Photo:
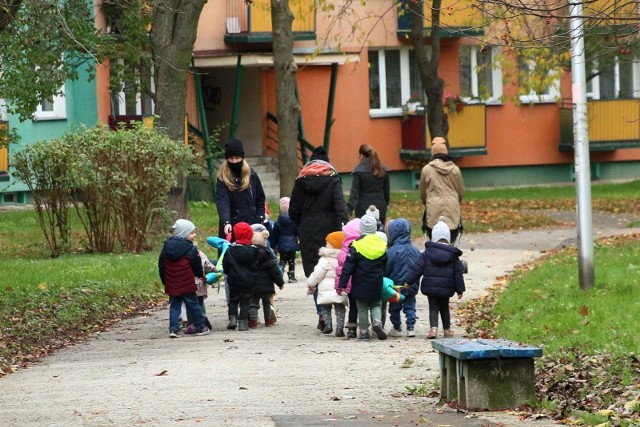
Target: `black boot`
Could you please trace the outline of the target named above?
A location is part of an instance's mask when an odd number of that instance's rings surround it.
[[[317,327],[320,331],[324,330],[325,326],[325,320],[324,320],[322,315],[319,315],[319,317]]]
[[[237,326],[237,315],[229,315],[229,322],[226,329],[235,330]]]
[[[289,283],[296,283],[297,281],[295,276],[295,272],[291,271],[288,272]]]
[[[210,330],[213,330],[212,325],[207,316],[205,316],[204,321],[205,326]]]
[[[355,327],[348,327],[347,338],[356,338],[357,336],[357,328]]]

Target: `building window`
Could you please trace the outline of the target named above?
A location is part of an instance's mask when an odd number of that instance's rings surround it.
[[[0,121],[7,121],[7,113],[6,104],[4,99],[0,98]]]
[[[490,103],[497,103],[501,102],[503,93],[502,82],[502,71],[497,58],[500,52],[500,47],[487,47],[483,49],[479,46],[461,46],[459,51],[460,59],[460,76],[461,96],[465,102],[469,102],[480,101]]]
[[[38,121],[41,120],[53,120],[66,119],[67,115],[66,108],[66,100],[64,86],[62,86],[59,94],[50,99],[41,101],[37,108],[33,118]]]
[[[592,76],[587,82],[587,97],[594,100],[629,99],[640,97],[640,62],[632,58],[615,58],[614,63],[601,67],[592,71]]]
[[[424,98],[417,63],[414,58],[413,48],[398,48],[396,49],[370,49],[368,53],[369,61],[370,113],[371,117],[385,117],[402,115],[402,106],[411,98]]]
[[[536,61],[530,58],[520,56],[518,60],[520,75],[520,89],[519,98],[521,103],[543,103],[556,102],[560,96],[559,88],[560,86],[558,70],[544,70],[539,67],[544,65],[544,61]]]
[[[154,91],[154,81],[152,73],[149,68],[143,67],[125,67],[123,60],[119,59],[111,68],[112,78],[116,76],[112,74],[127,73],[132,76],[136,76],[134,83],[122,83],[119,88],[112,88],[111,93],[112,115],[117,116],[129,115],[148,116],[153,115],[154,111],[154,104],[152,99],[149,95],[145,93],[145,89]]]

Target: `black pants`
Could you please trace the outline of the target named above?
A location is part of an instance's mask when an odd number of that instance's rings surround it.
[[[270,293],[266,294],[254,294],[251,298],[249,309],[249,320],[257,320],[261,301],[262,302],[264,317],[265,321],[270,319],[271,311],[271,306],[270,299],[273,294]]]
[[[348,294],[349,306],[348,319],[348,323],[354,327],[357,325],[358,319],[358,312],[356,299],[350,294]]]
[[[248,320],[249,315],[250,302],[254,292],[239,291],[233,290],[231,287],[230,292],[228,310],[228,314],[231,316],[237,316],[239,320]]]
[[[440,315],[442,322],[443,329],[450,329],[451,323],[450,313],[449,306],[449,297],[438,297],[428,296],[429,310],[429,317],[430,327],[438,328],[438,315]]]
[[[285,252],[280,252],[280,259],[279,263],[282,268],[282,269],[284,273],[284,268],[287,263],[288,265],[288,271],[291,272],[295,272],[295,262],[296,252],[294,251],[289,251]]]

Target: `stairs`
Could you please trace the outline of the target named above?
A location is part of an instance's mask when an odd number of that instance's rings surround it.
[[[263,156],[261,157],[246,157],[245,159],[252,169],[258,174],[268,201],[279,200],[280,196],[280,190],[279,171],[277,161],[277,159],[270,157]]]

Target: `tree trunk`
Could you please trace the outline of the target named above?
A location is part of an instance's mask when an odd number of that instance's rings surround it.
[[[437,136],[447,138],[449,128],[448,123],[448,118],[444,111],[443,102],[444,81],[439,76],[438,71],[440,55],[440,16],[441,0],[432,0],[432,29],[431,34],[432,48],[431,59],[428,55],[428,49],[424,42],[424,23],[422,14],[418,7],[420,2],[407,1],[411,15],[411,36],[423,88],[427,97],[426,115],[430,138],[432,139]]]
[[[150,38],[154,63],[155,99],[155,112],[159,117],[157,121],[157,126],[166,129],[171,138],[180,144],[184,141],[184,129],[186,94],[192,53],[197,31],[197,27],[201,12],[206,0],[166,0],[155,4],[153,15],[153,25]],[[183,173],[178,173],[176,186],[170,192],[168,202],[168,208],[177,213],[178,217],[188,217],[188,207],[186,179]]]
[[[294,17],[289,7],[288,0],[271,0],[271,9],[273,36],[274,63],[276,84],[276,113],[278,121],[278,154],[280,173],[280,196],[290,196],[298,172],[297,149],[298,125],[300,114],[300,108],[296,95],[296,78],[297,66],[292,56],[293,42],[292,24]]]

